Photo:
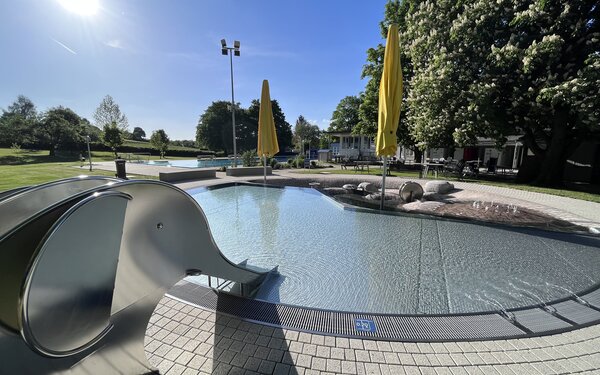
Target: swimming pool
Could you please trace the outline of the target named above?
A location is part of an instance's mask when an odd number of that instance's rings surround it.
[[[217,158],[213,159],[204,159],[200,160],[196,159],[184,160],[154,160],[146,162],[144,164],[153,165],[170,166],[174,167],[187,168],[201,168],[216,167],[231,166],[233,163],[233,159],[225,158]],[[286,162],[290,156],[275,156],[275,159],[279,162]],[[241,165],[242,160],[238,157],[238,165]],[[258,158],[257,161],[258,164]]]
[[[232,261],[239,262],[248,259],[249,264],[266,268],[279,267],[280,276],[261,289],[257,298],[269,301],[316,308],[379,313],[425,314],[465,313],[514,308],[565,297],[593,286],[598,282],[597,272],[600,267],[600,240],[593,237],[537,230],[481,225],[472,223],[402,215],[390,215],[343,209],[329,198],[312,189],[267,187],[239,185],[215,189],[189,192],[199,203],[207,216],[214,239],[223,253]],[[191,277],[187,280],[200,283],[202,279]]]

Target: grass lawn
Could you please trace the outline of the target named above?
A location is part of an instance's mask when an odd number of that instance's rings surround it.
[[[504,187],[534,192],[543,193],[560,196],[600,203],[600,194],[579,191],[566,189],[550,188],[536,186],[525,184],[521,184],[508,181],[492,181],[479,178],[481,179],[465,179],[464,182],[471,182],[486,185]],[[374,166],[367,172],[366,170],[357,172],[352,168],[345,170],[331,168],[327,169],[307,170],[302,170],[298,173],[308,174],[324,172],[333,174],[356,175],[377,175],[381,176],[382,171],[379,167]],[[391,171],[392,176],[407,178],[419,178],[419,171]],[[454,176],[440,177],[446,180],[453,181],[458,181],[458,178]]]
[[[149,141],[124,140],[123,145],[124,146],[138,147],[150,149],[155,152],[157,152],[156,151]],[[202,150],[195,148],[186,147],[173,145],[169,145],[169,150],[188,151],[199,153],[203,151],[208,151],[206,150]]]
[[[0,191],[6,190],[23,186],[38,184],[64,178],[73,177],[83,174],[87,174],[107,176],[114,176],[114,172],[99,170],[95,169],[91,173],[86,169],[83,170],[72,167],[81,165],[78,160],[79,154],[63,153],[59,153],[53,157],[48,156],[48,150],[34,151],[26,150],[16,151],[4,148],[0,148]],[[94,162],[101,161],[109,161],[114,160],[114,153],[101,151],[99,152],[92,152],[92,159]],[[135,176],[148,179],[156,177],[144,176]]]

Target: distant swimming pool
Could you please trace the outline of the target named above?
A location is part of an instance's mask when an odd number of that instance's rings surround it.
[[[514,308],[565,297],[598,284],[600,264],[600,238],[528,229],[494,227],[464,222],[344,210],[329,198],[312,189],[266,187],[239,185],[209,190],[188,192],[199,202],[207,217],[215,240],[223,253],[234,262],[248,261],[251,265],[268,268],[279,265],[280,277],[262,288],[257,298],[269,301],[325,309],[381,313],[425,314],[464,313]],[[201,283],[201,278],[189,277],[189,281]]]
[[[207,159],[199,160],[195,159],[187,160],[155,160],[146,162],[145,164],[152,165],[157,165],[177,167],[184,168],[201,168],[216,167],[231,166],[233,162],[233,159],[223,158],[217,158],[213,159]],[[276,156],[275,159],[279,162],[284,162],[288,160],[289,156]],[[238,158],[238,165],[241,165],[241,159]]]

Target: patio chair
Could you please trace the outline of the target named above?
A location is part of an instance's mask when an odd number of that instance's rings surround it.
[[[497,165],[498,159],[496,158],[490,158],[487,163],[487,173],[491,173],[496,174],[497,172]]]
[[[461,181],[464,176],[465,172],[466,162],[462,158],[459,162],[453,161],[444,166],[443,171],[443,175],[445,176],[452,175],[456,175]]]

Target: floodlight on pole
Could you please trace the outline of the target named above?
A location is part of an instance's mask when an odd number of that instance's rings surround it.
[[[231,88],[232,96],[231,104],[232,118],[233,142],[233,148],[234,158],[233,167],[237,167],[237,148],[236,141],[235,118],[235,111],[234,88],[233,63],[233,56],[240,56],[240,42],[236,40],[234,43],[234,47],[228,47],[225,39],[221,39],[221,49],[222,55],[229,55],[230,57]]]

